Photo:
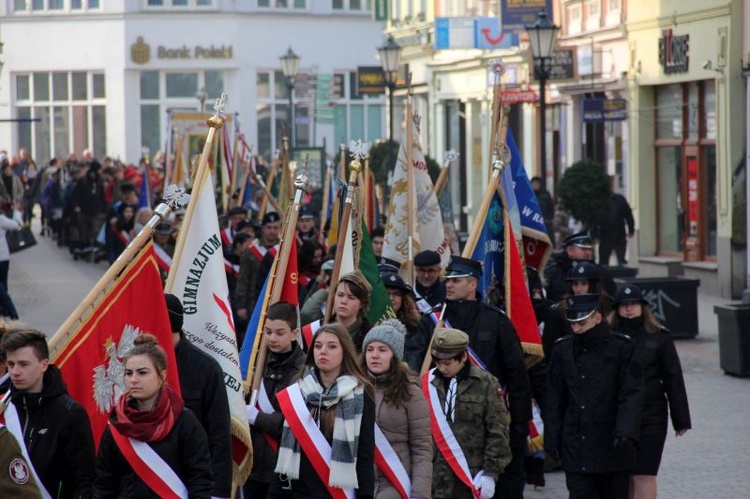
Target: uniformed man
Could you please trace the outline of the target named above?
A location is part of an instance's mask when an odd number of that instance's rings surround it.
[[[611,332],[601,313],[598,294],[584,294],[568,297],[566,305],[566,315],[573,333],[558,340],[554,346],[550,362],[549,377],[552,389],[549,395],[549,416],[546,423],[545,448],[552,458],[561,459],[571,499],[627,499],[629,494],[628,469],[635,465],[635,444],[639,438],[641,416],[644,398],[644,388],[640,366],[632,359],[633,343],[627,336]]]
[[[470,339],[470,348],[490,373],[495,376],[506,390],[511,418],[510,431],[510,445],[514,458],[506,467],[498,483],[497,498],[522,498],[525,483],[524,476],[523,457],[529,429],[528,423],[531,418],[531,390],[520,341],[511,322],[502,310],[480,301],[481,296],[477,291],[479,280],[482,276],[482,263],[466,258],[453,256],[446,270],[445,280],[447,305],[443,317],[446,325],[466,332]],[[435,326],[433,318],[428,315],[423,317],[417,332],[414,344],[423,343],[422,359]]]
[[[414,263],[416,279],[415,294],[418,307],[423,315],[429,313],[435,308],[444,302],[446,294],[445,285],[440,279],[442,271],[441,264],[441,257],[436,251],[426,250],[417,254],[414,258]]]
[[[580,232],[567,237],[563,243],[563,251],[553,256],[550,260],[545,270],[546,290],[548,299],[557,302],[564,299],[567,294],[568,284],[566,279],[574,261],[590,261],[596,266],[601,286],[601,292],[612,299],[616,291],[616,287],[610,273],[605,266],[596,265],[593,261],[593,242],[591,236],[586,232]]]
[[[457,329],[440,328],[436,330],[431,352],[437,367],[427,374],[429,402],[433,402],[432,397],[437,397],[437,405],[443,414],[435,412],[430,416],[446,420],[448,428],[444,431],[452,433],[466,458],[468,466],[467,475],[473,479],[473,485],[478,490],[480,499],[491,499],[495,493],[497,478],[511,459],[508,437],[509,414],[505,404],[499,393],[497,379],[468,360],[469,335]],[[433,454],[433,498],[475,498],[474,493],[464,481],[460,479],[447,462],[453,454],[450,449],[438,447]]]
[[[308,240],[317,241],[318,237],[318,232],[315,226],[315,218],[314,213],[310,205],[303,205],[300,209],[296,228],[298,241],[297,242],[299,247],[303,242]]]

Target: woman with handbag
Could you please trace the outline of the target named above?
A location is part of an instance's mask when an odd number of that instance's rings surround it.
[[[16,231],[22,229],[22,216],[18,208],[21,204],[17,201],[10,203],[4,203],[0,212],[0,305],[2,308],[1,314],[14,320],[18,320],[18,313],[8,291],[8,275],[10,259],[10,250],[6,236],[9,231]]]

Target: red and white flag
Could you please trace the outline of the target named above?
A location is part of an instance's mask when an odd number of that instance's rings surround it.
[[[184,336],[194,345],[215,359],[222,368],[230,406],[231,421],[233,469],[235,478],[246,478],[252,463],[252,450],[250,433],[243,394],[237,343],[229,299],[215,198],[213,182],[209,173],[203,186],[194,186],[187,213],[192,215],[184,221],[179,236],[178,249],[182,243],[181,255],[176,253],[168,281],[169,291],[179,297],[182,302],[184,311],[183,328]]]
[[[179,383],[169,318],[163,293],[160,273],[152,242],[148,242],[92,311],[86,320],[72,332],[66,344],[54,354],[52,362],[60,368],[69,393],[76,400],[83,405],[88,414],[97,447],[111,410],[126,390],[124,374],[124,357],[133,347],[135,338],[142,333],[154,334],[167,355],[167,375],[169,384],[179,395]]]

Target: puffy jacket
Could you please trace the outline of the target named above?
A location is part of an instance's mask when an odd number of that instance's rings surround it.
[[[213,483],[211,473],[211,458],[208,445],[208,439],[203,429],[193,413],[188,409],[183,409],[170,433],[161,441],[147,443],[151,448],[161,457],[178,476],[186,487],[190,499],[211,498]],[[108,426],[104,432],[100,443],[99,454],[97,459],[95,495],[96,499],[145,499],[158,497],[134,471],[122,454],[113,438]]]
[[[218,363],[183,337],[176,348],[176,358],[182,398],[186,406],[197,418],[208,437],[214,486],[213,495],[217,497],[230,497],[232,488],[232,469],[230,412],[223,371]]]
[[[375,377],[374,382],[376,393],[376,421],[388,441],[399,457],[411,481],[411,498],[431,498],[432,475],[432,442],[430,424],[429,408],[416,379],[410,380],[409,389],[410,401],[399,407],[384,401],[382,381]],[[375,467],[375,499],[400,499],[400,495],[388,479]]]
[[[11,400],[16,409],[23,432],[23,438],[33,465],[43,485],[52,496],[59,499],[69,498],[74,499],[89,498],[93,495],[95,456],[94,443],[88,416],[83,407],[68,395],[60,370],[55,365],[49,365],[43,377],[42,393],[27,393],[11,388]]]
[[[280,411],[276,397],[277,393],[291,385],[304,365],[306,356],[297,343],[293,341],[291,353],[279,355],[269,351],[263,379],[264,387],[272,405],[275,411],[271,414],[259,413],[255,422],[251,427],[251,432],[253,447],[253,466],[250,479],[259,482],[270,483],[274,476],[277,454],[269,444],[266,435],[278,441],[281,435],[284,418]]]

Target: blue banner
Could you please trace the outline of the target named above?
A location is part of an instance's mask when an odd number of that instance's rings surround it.
[[[546,234],[546,229],[539,205],[537,201],[536,196],[532,188],[511,130],[509,128],[506,141],[511,153],[510,169],[513,177],[513,190],[517,202],[520,215],[521,226],[535,230]]]
[[[477,291],[482,294],[483,302],[497,304],[504,295],[503,281],[504,277],[504,241],[503,208],[499,194],[495,192],[492,199],[479,240],[472,255],[472,259],[483,263],[483,275],[479,282]]]
[[[266,300],[267,289],[270,272],[265,281],[257,300],[245,334],[239,354],[239,360],[242,378],[246,380],[248,376],[253,374],[248,372],[249,364],[251,359],[252,351],[255,340],[260,324],[264,303]]]

